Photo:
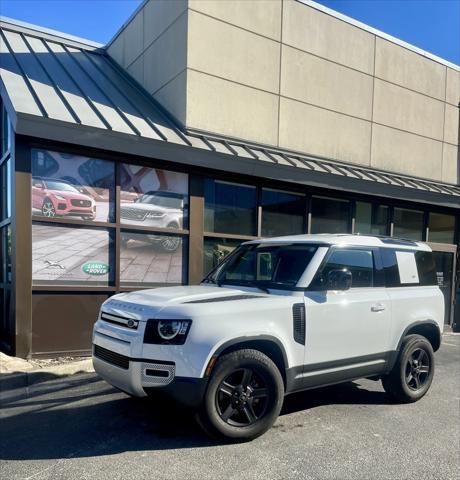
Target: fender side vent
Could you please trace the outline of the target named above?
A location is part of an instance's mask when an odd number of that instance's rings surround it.
[[[293,313],[293,333],[295,341],[300,344],[305,345],[306,325],[305,305],[302,303],[298,303],[293,305],[292,309]]]

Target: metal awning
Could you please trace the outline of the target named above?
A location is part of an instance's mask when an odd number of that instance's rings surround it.
[[[97,45],[5,19],[0,19],[0,88],[2,98],[10,116],[15,132],[19,134],[163,160],[301,184],[395,198],[456,208],[460,208],[460,186],[408,176],[306,155],[296,152],[208,134],[184,130],[146,91],[109,57],[104,49]]]

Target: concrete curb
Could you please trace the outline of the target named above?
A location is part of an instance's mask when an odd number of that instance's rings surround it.
[[[20,372],[0,373],[0,400],[8,396],[8,393],[14,391],[15,397],[23,397],[27,396],[29,387],[35,384],[69,376],[81,373],[92,373],[94,370],[91,359],[87,359],[60,365],[38,369]]]

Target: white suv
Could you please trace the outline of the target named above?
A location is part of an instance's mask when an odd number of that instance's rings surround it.
[[[303,235],[248,242],[240,246],[206,277],[200,286],[167,287],[115,295],[103,304],[93,334],[93,361],[96,372],[112,385],[134,396],[156,395],[163,392],[187,406],[193,407],[202,426],[210,435],[241,440],[255,438],[271,427],[279,414],[285,394],[365,377],[380,378],[387,393],[401,402],[412,402],[421,398],[429,389],[434,373],[434,353],[440,346],[444,312],[443,296],[437,284],[436,272],[430,248],[425,244],[392,238],[343,235]]]

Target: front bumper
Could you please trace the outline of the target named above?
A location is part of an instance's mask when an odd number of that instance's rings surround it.
[[[196,408],[201,404],[207,385],[207,378],[175,377],[175,363],[144,359],[133,359],[93,344],[93,363],[95,371],[110,384],[126,393],[138,397],[152,396],[163,394],[188,407]]]

